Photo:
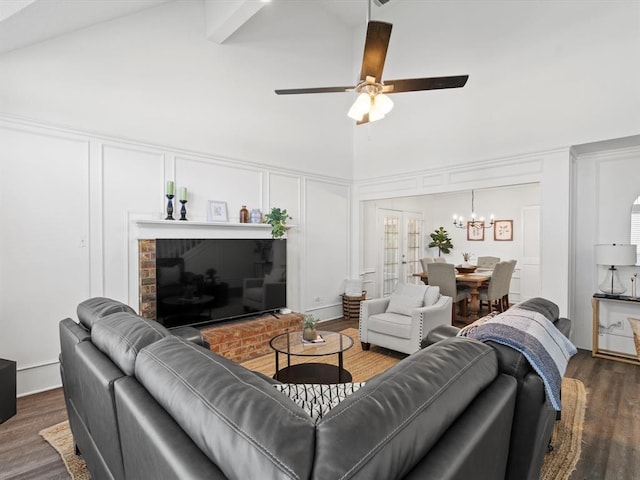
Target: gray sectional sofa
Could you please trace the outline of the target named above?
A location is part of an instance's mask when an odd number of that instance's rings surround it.
[[[375,377],[316,420],[273,385],[278,383],[209,351],[194,332],[180,332],[186,339],[154,322],[135,315],[129,308],[109,299],[92,299],[79,306],[80,325],[68,318],[60,322],[61,368],[65,397],[77,451],[83,456],[94,479],[350,479],[436,478],[441,479],[505,479],[519,383],[514,376],[501,373],[496,349],[467,338],[447,338],[412,355]]]

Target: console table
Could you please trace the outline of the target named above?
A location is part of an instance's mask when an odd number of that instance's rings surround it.
[[[592,356],[602,358],[628,363],[636,365],[640,365],[640,360],[637,355],[626,352],[602,348],[599,344],[600,322],[600,310],[602,302],[617,304],[623,306],[624,310],[635,312],[629,315],[623,313],[624,319],[621,329],[628,325],[627,316],[640,317],[640,297],[620,296],[616,298],[601,294],[594,294],[592,298],[593,318],[593,337]]]

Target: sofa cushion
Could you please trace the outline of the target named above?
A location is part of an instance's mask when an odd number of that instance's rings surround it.
[[[376,332],[401,338],[407,339],[411,339],[411,327],[412,317],[395,313],[382,313],[380,314],[370,316],[368,320],[368,330],[372,332]]]
[[[287,396],[303,409],[310,417],[316,421],[345,399],[366,384],[363,382],[357,383],[323,384],[274,384],[275,388]]]
[[[419,285],[399,284],[395,291],[390,296],[389,304],[386,311],[389,313],[393,313],[410,316],[412,311],[423,306],[427,287],[426,285]]]
[[[516,305],[519,308],[526,310],[538,312],[543,315],[551,322],[555,322],[559,316],[559,307],[554,303],[544,298],[536,297],[524,301]]]
[[[135,373],[137,378],[155,399],[174,419],[199,447],[223,472],[227,478],[310,478],[313,462],[315,435],[314,422],[303,410],[275,389],[272,385],[238,364],[216,354],[176,337],[168,337],[145,348],[137,355]]]
[[[383,373],[370,380],[356,393],[348,397],[319,420],[316,426],[317,431],[315,464],[313,478],[403,478],[438,441],[475,399],[498,375],[495,353],[492,348],[470,339],[454,338],[445,340],[409,356]],[[451,451],[453,457],[461,452]]]
[[[119,312],[104,318],[99,322],[95,323],[91,333],[92,341],[96,347],[105,354],[127,375],[133,375],[134,371],[135,359],[142,348],[167,336],[171,336],[170,332],[163,326],[155,321],[140,317],[134,314],[123,312]]]
[[[117,312],[127,312],[135,314],[135,311],[127,305],[121,302],[107,298],[101,297],[94,297],[80,303],[77,308],[77,313],[79,321],[83,326],[89,330],[91,330],[96,321]]]

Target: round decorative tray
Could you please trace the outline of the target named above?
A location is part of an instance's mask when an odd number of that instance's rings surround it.
[[[458,272],[462,274],[469,273],[474,273],[477,268],[477,266],[468,266],[464,267],[461,265],[459,265],[455,267]]]

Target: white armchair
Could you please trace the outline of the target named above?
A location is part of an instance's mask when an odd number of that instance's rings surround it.
[[[452,308],[452,298],[440,294],[439,287],[423,285],[408,285],[400,284],[390,297],[373,299],[363,301],[360,306],[359,335],[363,350],[368,350],[371,343],[393,350],[409,354],[416,352],[420,349],[420,343],[427,332],[439,325],[450,324]]]

